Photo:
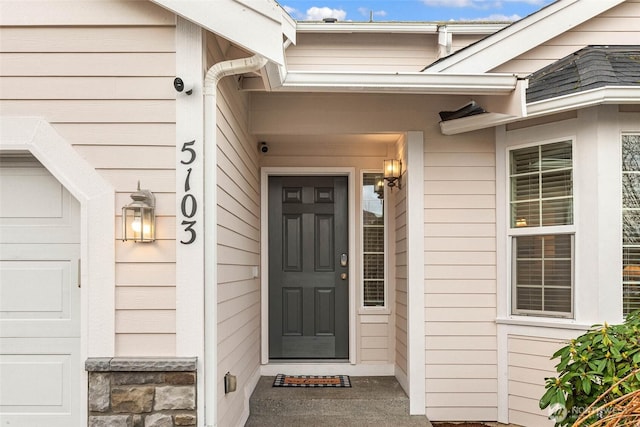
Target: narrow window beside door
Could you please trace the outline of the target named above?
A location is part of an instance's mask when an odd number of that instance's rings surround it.
[[[623,314],[626,315],[636,310],[640,310],[640,135],[622,135],[622,209],[623,229],[622,238],[623,272]]]
[[[382,178],[381,173],[363,173],[362,202],[362,249],[363,271],[363,307],[385,307],[385,226],[383,188],[381,192],[376,192],[378,183]]]

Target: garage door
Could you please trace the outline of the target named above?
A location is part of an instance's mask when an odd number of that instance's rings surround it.
[[[66,427],[80,425],[80,386],[82,365],[79,358],[80,340],[80,291],[78,287],[80,234],[79,225],[79,204],[55,178],[30,155],[0,155],[0,425],[27,427]]]

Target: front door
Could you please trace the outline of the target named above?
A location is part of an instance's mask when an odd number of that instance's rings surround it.
[[[348,268],[348,203],[347,176],[270,176],[269,182],[269,354],[271,359],[348,359],[349,324],[348,301],[349,291]]]

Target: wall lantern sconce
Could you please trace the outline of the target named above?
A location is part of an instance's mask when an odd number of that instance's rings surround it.
[[[378,176],[377,178],[376,176],[376,181],[374,190],[377,195],[378,199],[384,199],[384,180],[382,176]]]
[[[134,202],[122,207],[123,241],[132,240],[135,242],[155,242],[155,196],[148,190],[140,190],[140,182],[138,182],[138,190],[130,195]]]
[[[396,186],[401,190],[402,165],[401,161],[394,159],[390,159],[388,160],[384,160],[384,180],[388,182],[388,186],[392,188]]]

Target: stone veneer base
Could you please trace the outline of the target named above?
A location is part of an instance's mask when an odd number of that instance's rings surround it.
[[[89,375],[88,406],[89,414],[88,427],[166,427],[195,426],[197,422],[196,392],[197,388],[197,358],[90,358],[84,363]]]

